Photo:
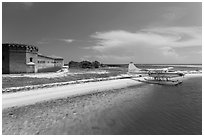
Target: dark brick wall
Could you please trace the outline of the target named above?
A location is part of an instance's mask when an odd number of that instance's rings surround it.
[[[4,47],[3,45],[2,50],[2,73],[5,74],[9,74],[9,47]]]
[[[10,73],[25,73],[26,71],[26,66],[27,68],[26,61],[26,53],[25,51],[11,50],[10,51],[10,64],[9,62]]]

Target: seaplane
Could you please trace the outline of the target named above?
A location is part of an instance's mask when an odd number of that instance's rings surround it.
[[[135,80],[142,82],[148,83],[151,84],[168,85],[178,85],[182,83],[182,81],[178,80],[172,80],[172,78],[180,77],[184,76],[184,73],[177,71],[172,71],[173,67],[164,68],[158,69],[140,69],[135,66],[133,62],[130,62],[129,66],[128,64],[128,76],[129,74],[131,78],[136,78]],[[143,77],[144,78],[139,78],[139,77]]]

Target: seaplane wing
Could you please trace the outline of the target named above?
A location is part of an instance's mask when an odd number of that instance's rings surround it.
[[[160,78],[171,78],[184,76],[184,74],[179,72],[166,72],[162,73],[152,72],[153,73],[149,73],[149,77]]]
[[[135,66],[134,63],[131,62],[128,66],[128,74],[135,75],[143,76],[144,75],[149,75],[151,77],[157,77],[168,78],[177,77],[184,76],[184,74],[180,72],[172,71],[170,72],[168,71],[174,67],[165,68],[157,69],[140,69]]]
[[[162,72],[167,72],[172,69],[174,68],[172,67],[169,67],[167,68],[154,69],[141,69],[141,71],[155,72],[161,73]],[[133,63],[133,65],[134,65],[134,64]]]

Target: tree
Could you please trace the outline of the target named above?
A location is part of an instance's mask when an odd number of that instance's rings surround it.
[[[69,68],[79,68],[80,67],[80,63],[79,62],[71,61],[69,63]]]
[[[91,62],[87,61],[84,61],[80,62],[81,69],[82,68],[92,68],[93,67]]]
[[[99,68],[100,66],[100,62],[96,61],[92,62],[93,67],[95,68]]]
[[[83,69],[90,68],[99,68],[101,66],[100,62],[96,61],[92,62],[86,61],[77,62],[73,61],[70,61],[69,64],[69,68],[85,68]]]

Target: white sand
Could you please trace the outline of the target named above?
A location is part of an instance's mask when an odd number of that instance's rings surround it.
[[[50,88],[44,89],[40,89],[32,90],[24,92],[8,93],[6,93],[2,94],[2,107],[3,109],[15,106],[21,106],[28,105],[43,101],[54,99],[62,98],[87,94],[98,92],[105,91],[105,90],[118,89],[139,84],[140,84],[140,82],[130,79],[120,79],[118,80],[111,80],[107,81],[93,82],[77,84],[63,86]]]

